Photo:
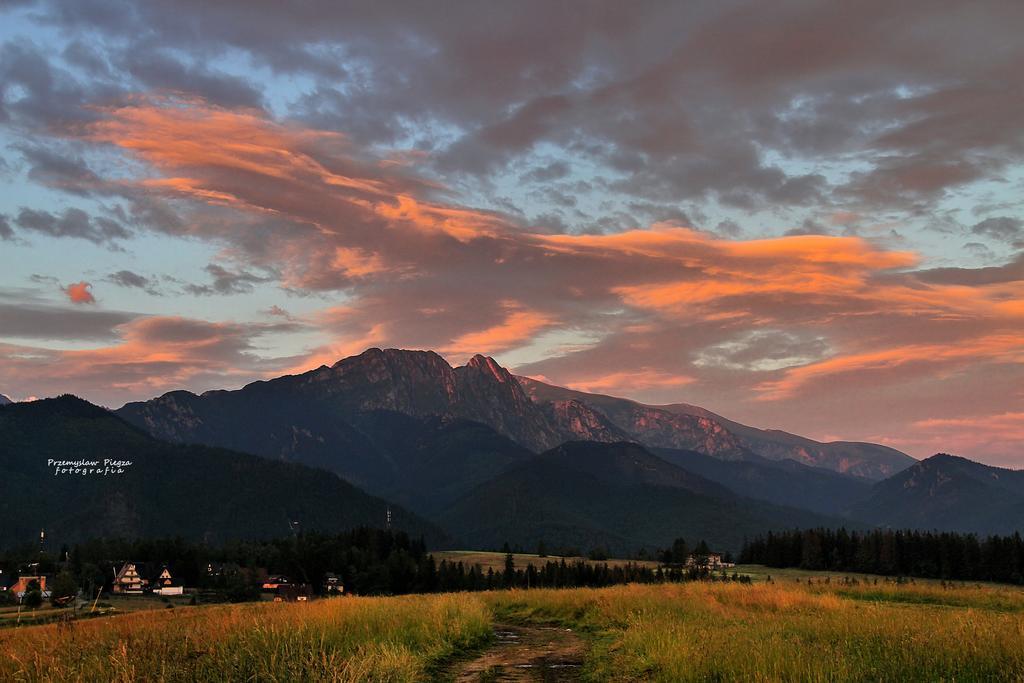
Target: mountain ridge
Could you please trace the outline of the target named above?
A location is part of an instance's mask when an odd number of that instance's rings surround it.
[[[647,405],[638,401],[602,394],[594,394],[556,386],[528,377],[517,377],[526,390],[536,401],[573,400],[589,406],[606,416],[612,424],[636,440],[655,448],[671,448],[694,451],[725,460],[751,460],[751,454],[770,460],[790,459],[812,466],[876,480],[885,478],[916,462],[913,458],[894,449],[876,444],[843,441],[824,443],[780,430],[763,430],[738,423],[706,409],[688,404]]]
[[[724,460],[751,460],[753,455],[775,460],[789,458],[808,464],[878,480],[914,462],[912,458],[887,447],[872,444],[820,443],[783,432],[770,432],[741,425],[691,405],[647,406],[633,400],[574,391],[515,376],[491,358],[476,354],[465,365],[453,367],[436,352],[373,348],[305,373],[255,382],[235,391],[217,390],[198,395],[173,391],[149,401],[128,403],[116,412],[160,437],[185,442],[214,440],[214,445],[231,446],[204,432],[204,424],[218,421],[218,414],[241,402],[258,411],[268,411],[288,400],[315,413],[351,421],[357,414],[383,409],[419,417],[444,416],[478,421],[536,453],[579,439],[600,442],[634,441],[653,447],[693,450]],[[279,446],[277,453],[269,453],[266,445],[254,444],[257,453],[273,457],[288,452],[286,434],[277,433],[268,441]],[[352,450],[364,447],[356,433],[333,436]],[[341,471],[343,475],[365,483],[359,472]]]
[[[756,456],[740,461],[721,460],[693,451],[655,448],[652,452],[673,464],[724,486],[738,495],[779,505],[795,506],[825,515],[848,515],[851,507],[867,496],[874,482],[825,469],[817,468],[792,460],[772,461]]]

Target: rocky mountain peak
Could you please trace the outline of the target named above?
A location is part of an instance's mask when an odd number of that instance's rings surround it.
[[[359,410],[394,410],[414,415],[445,414],[457,395],[456,381],[451,366],[435,352],[372,348],[360,354],[343,359],[332,367],[329,381],[319,383],[327,385],[320,389],[338,398],[348,408]]]
[[[470,368],[489,375],[499,382],[504,383],[513,383],[516,381],[509,371],[497,363],[493,358],[477,354],[472,357],[467,363],[465,367]]]
[[[370,348],[358,355],[345,358],[334,364],[333,369],[339,374],[377,372],[390,374],[410,372],[421,377],[430,376],[442,376],[451,372],[451,367],[444,358],[432,351]]]

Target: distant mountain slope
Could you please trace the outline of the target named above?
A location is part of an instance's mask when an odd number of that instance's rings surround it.
[[[43,527],[53,537],[67,542],[93,537],[130,537],[177,536],[214,541],[234,538],[277,537],[291,533],[293,521],[302,529],[332,531],[364,525],[381,527],[385,522],[388,503],[365,493],[328,472],[216,448],[175,445],[156,440],[103,409],[68,395],[55,399],[7,405],[0,410],[0,545],[33,539]],[[56,474],[46,460],[132,460],[121,475]],[[444,537],[437,527],[398,506],[392,506],[393,524],[415,535],[425,535],[436,543]]]
[[[253,383],[237,391],[211,391],[199,396],[179,390],[146,402],[130,403],[117,411],[121,417],[163,439],[228,447],[269,457],[325,467],[372,491],[381,492],[394,473],[394,453],[380,450],[375,436],[359,426],[362,415],[382,410],[418,418],[440,417],[478,421],[533,452],[543,451],[571,439],[604,442],[635,441],[649,446],[693,450],[725,460],[753,460],[752,454],[775,460],[786,458],[854,475],[880,479],[914,462],[911,458],[891,449],[870,444],[823,444],[784,433],[752,429],[691,406],[650,407],[624,399],[572,391],[513,376],[492,359],[476,355],[466,365],[453,368],[433,351],[372,350],[302,374]]]
[[[184,391],[171,392],[151,401],[128,404],[116,412],[119,417],[147,431],[157,438],[178,443],[196,443],[251,453],[275,460],[294,462],[331,470],[356,485],[365,487],[392,473],[388,461],[381,458],[368,437],[339,416],[333,405],[327,401],[308,398],[296,392],[284,382],[277,384],[262,382],[250,385],[241,391],[214,391],[200,396]]]
[[[699,407],[682,404],[650,406],[626,399],[576,391],[543,383],[526,377],[518,377],[520,384],[536,402],[574,401],[588,406],[607,418],[613,426],[637,441],[650,447],[692,450],[724,460],[752,460],[751,453],[771,460],[791,459],[812,466],[876,480],[882,479],[909,466],[915,462],[910,456],[881,445],[850,442],[823,443],[777,430],[761,430],[734,422]]]
[[[458,418],[436,417],[417,418],[390,411],[374,411],[358,415],[354,423],[388,462],[391,470],[385,480],[375,483],[375,488],[384,496],[427,516],[450,504],[473,488],[492,478],[511,466],[527,461],[536,454],[481,423]]]
[[[957,456],[938,454],[922,461],[873,487],[870,495],[853,509],[853,514],[864,521],[885,527],[933,529],[990,534],[1007,534],[1024,530],[1024,472],[988,466]]]
[[[0,394],[0,406],[11,404],[12,402],[6,395],[2,394]]]
[[[638,445],[625,443],[570,442],[517,466],[478,487],[440,514],[437,519],[463,544],[472,547],[497,547],[506,541],[530,549],[542,539],[550,547],[605,548],[614,553],[632,553],[643,547],[663,547],[679,536],[694,541],[705,539],[716,548],[739,549],[744,537],[772,529],[840,524],[838,520],[735,496],[720,485],[672,465]]]
[[[693,451],[673,449],[652,449],[653,453],[673,464],[724,486],[739,495],[780,505],[786,505],[829,515],[846,515],[854,505],[868,496],[872,485],[871,481],[805,465],[789,459],[773,461],[752,455],[745,461],[725,461]]]
[[[248,385],[241,390],[208,392],[200,396],[179,390],[150,401],[128,404],[117,412],[121,417],[161,438],[182,443],[201,443],[328,469],[372,493],[396,500],[422,513],[433,511],[515,462],[535,454],[486,424],[458,414],[480,417],[494,414],[493,422],[506,430],[521,434],[531,420],[546,419],[514,381],[481,358],[453,371],[438,355],[426,352],[386,352],[374,350],[325,369]]]

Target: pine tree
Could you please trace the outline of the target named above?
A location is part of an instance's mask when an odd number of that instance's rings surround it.
[[[505,587],[510,588],[515,585],[516,572],[515,571],[515,564],[513,555],[510,551],[506,552],[503,578]]]

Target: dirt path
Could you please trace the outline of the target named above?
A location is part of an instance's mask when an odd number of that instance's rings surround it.
[[[454,679],[457,683],[467,683],[481,681],[578,681],[585,647],[580,638],[570,629],[553,626],[516,626],[504,624],[496,624],[493,629],[497,642],[479,657],[462,665],[457,669]]]

